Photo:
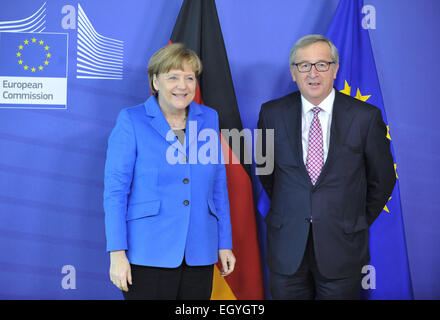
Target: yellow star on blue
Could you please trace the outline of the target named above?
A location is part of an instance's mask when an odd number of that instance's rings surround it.
[[[359,88],[357,88],[356,94],[355,98],[357,99],[365,102],[366,101],[372,96],[370,95],[362,95]],[[340,92],[345,94],[349,96],[351,96],[351,88],[347,81],[345,79],[344,85],[344,89],[340,90]]]
[[[52,55],[49,51],[49,46],[43,40],[36,38],[38,37],[34,37],[30,39],[25,39],[22,43],[18,45],[18,52],[15,54],[18,59],[17,63],[20,65],[24,65],[23,70],[28,71],[28,70],[32,72],[43,71],[44,69],[43,65],[45,66],[49,65],[48,59],[52,57]],[[23,57],[23,53],[30,48],[36,45],[43,49],[32,49],[35,50],[44,50],[45,59],[39,63],[41,64],[31,65],[25,64]],[[36,53],[31,50],[31,52],[26,55],[33,55]],[[24,59],[26,56],[24,54]]]

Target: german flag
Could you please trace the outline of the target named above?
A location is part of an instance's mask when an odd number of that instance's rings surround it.
[[[229,155],[229,159],[225,159],[226,166],[233,241],[233,251],[237,259],[234,273],[224,278],[220,276],[221,263],[217,263],[215,269],[213,290],[211,300],[251,300],[264,299],[264,293],[261,262],[257,234],[257,229],[250,171],[250,165],[244,163],[246,149],[244,139],[240,141],[240,150],[233,150],[229,137],[221,135],[222,147],[224,155]],[[203,62],[203,71],[201,75],[195,101],[213,108],[218,111],[220,122],[220,129],[235,129],[240,131],[243,129],[235,94],[229,65],[221,29],[214,0],[184,0],[170,40],[171,43],[181,42],[196,52]]]

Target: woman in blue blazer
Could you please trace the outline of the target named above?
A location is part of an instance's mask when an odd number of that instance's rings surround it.
[[[217,111],[194,102],[198,76],[202,68],[201,62],[195,53],[181,44],[173,44],[159,50],[151,57],[148,68],[149,82],[153,95],[143,104],[121,110],[115,126],[109,138],[105,170],[104,206],[107,247],[111,257],[110,278],[115,285],[122,290],[126,299],[210,299],[213,274],[213,265],[220,259],[223,268],[222,275],[226,276],[234,270],[235,258],[232,251],[232,241],[225,167],[222,163]]]

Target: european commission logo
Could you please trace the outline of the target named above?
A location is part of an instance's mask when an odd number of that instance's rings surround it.
[[[67,34],[61,33],[38,33],[16,32],[0,32],[0,108],[36,108],[65,109],[67,102]]]
[[[78,24],[77,47],[77,79],[110,79],[123,80],[123,61],[124,43],[123,41],[107,37],[100,34],[96,31],[93,25],[80,4],[78,4]]]

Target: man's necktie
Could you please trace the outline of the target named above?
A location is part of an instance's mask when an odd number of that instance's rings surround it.
[[[314,114],[310,128],[309,132],[308,147],[308,152],[306,162],[306,168],[310,177],[312,183],[314,186],[318,179],[324,164],[324,158],[323,141],[322,128],[319,120],[318,115],[321,110],[319,107],[315,107],[311,110]]]

